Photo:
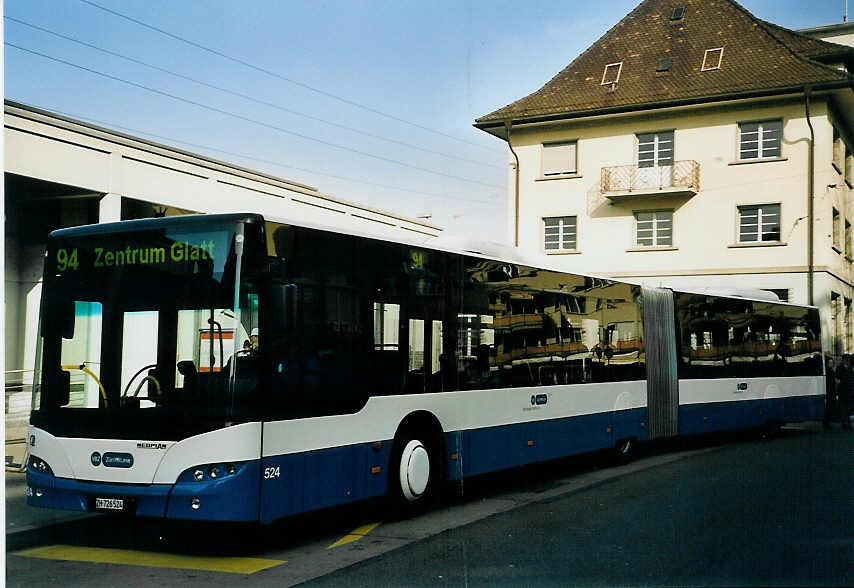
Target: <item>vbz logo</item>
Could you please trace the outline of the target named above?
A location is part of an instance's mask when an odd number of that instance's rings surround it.
[[[101,463],[101,454],[98,452],[93,452],[91,455],[91,461],[92,465],[98,467]]]

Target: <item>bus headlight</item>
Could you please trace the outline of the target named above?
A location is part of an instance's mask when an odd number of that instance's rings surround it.
[[[53,475],[52,469],[50,467],[44,460],[38,457],[30,455],[29,460],[29,467],[33,470],[39,473]]]
[[[187,470],[179,476],[179,481],[193,481],[200,482],[214,480],[218,480],[232,476],[240,472],[243,468],[243,464],[237,463],[220,463],[218,464],[207,464],[195,466]]]

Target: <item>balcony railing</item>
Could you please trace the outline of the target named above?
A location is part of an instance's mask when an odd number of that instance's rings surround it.
[[[635,165],[604,167],[601,170],[601,192],[603,196],[615,201],[630,198],[660,196],[694,196],[699,190],[699,163],[692,160],[676,161],[671,165],[644,167]]]

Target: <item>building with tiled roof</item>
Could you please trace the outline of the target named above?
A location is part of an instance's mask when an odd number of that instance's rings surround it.
[[[854,352],[854,274],[851,225],[854,221],[854,47],[846,46],[851,30],[844,25],[796,32],[759,19],[732,0],[645,0],[540,89],[476,120],[475,126],[507,141],[510,148],[509,240],[528,253],[545,253],[565,268],[660,284],[768,289],[793,302],[814,303],[826,312],[829,351]]]

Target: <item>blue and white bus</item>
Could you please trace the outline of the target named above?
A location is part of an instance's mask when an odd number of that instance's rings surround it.
[[[627,454],[637,442],[680,435],[764,426],[822,418],[824,385],[818,310],[774,301],[651,288],[457,252],[271,221],[250,213],[147,219],[59,230],[50,235],[47,251],[35,382],[29,432],[28,503],[34,506],[82,511],[117,511],[148,517],[265,523],[296,514],[384,496],[413,509],[429,500],[445,482],[608,447]]]

